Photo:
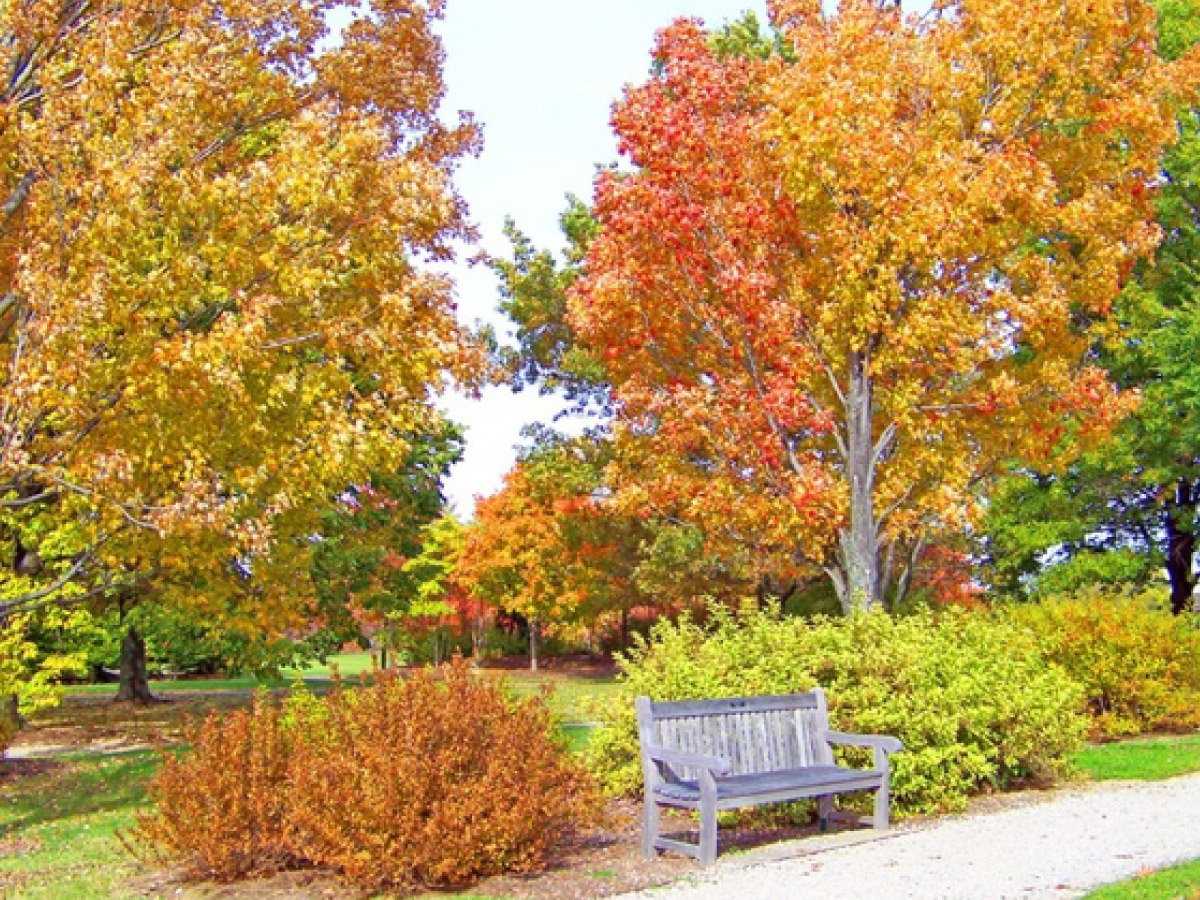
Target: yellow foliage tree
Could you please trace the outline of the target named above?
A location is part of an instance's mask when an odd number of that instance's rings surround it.
[[[0,352],[4,361],[0,432],[0,529],[13,548],[14,565],[0,576],[0,616],[81,597],[175,591],[205,615],[234,618],[246,627],[277,630],[299,625],[308,589],[293,578],[309,551],[317,513],[340,487],[397,464],[407,448],[401,436],[439,428],[429,400],[449,375],[471,377],[479,358],[455,320],[449,282],[421,264],[450,257],[452,241],[470,235],[449,178],[458,159],[475,148],[478,136],[468,116],[451,128],[440,122],[442,49],[430,26],[442,15],[442,0],[157,0],[135,4],[98,4],[84,0],[36,0],[0,5],[0,245]],[[342,24],[340,39],[330,39],[329,22]]]

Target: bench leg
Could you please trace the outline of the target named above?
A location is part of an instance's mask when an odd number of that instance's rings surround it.
[[[701,791],[699,860],[702,866],[712,865],[717,859],[717,848],[718,828],[716,802],[716,786],[711,773],[702,771],[700,775],[700,785]]]
[[[834,800],[833,795],[825,795],[818,798],[818,806],[819,830],[823,833],[827,831],[833,818],[834,810]]]
[[[873,827],[878,830],[887,830],[889,826],[889,785],[886,778],[880,788],[876,790],[874,801]]]
[[[643,824],[642,847],[644,858],[653,859],[657,856],[656,842],[660,834],[661,824],[661,809],[651,796],[648,790],[645,797],[643,812]]]

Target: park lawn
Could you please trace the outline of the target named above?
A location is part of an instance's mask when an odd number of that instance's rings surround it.
[[[338,653],[323,663],[316,663],[304,669],[284,669],[280,676],[259,678],[249,675],[215,678],[155,679],[150,682],[153,693],[167,695],[184,692],[233,692],[250,691],[258,687],[283,688],[302,680],[317,689],[326,688],[332,681],[334,670],[341,677],[353,682],[372,668],[371,654],[366,652]],[[68,696],[110,695],[116,692],[116,684],[73,685],[66,689]]]
[[[1087,746],[1072,757],[1072,763],[1092,780],[1159,780],[1200,770],[1200,734],[1193,735],[1140,738]]]
[[[334,654],[326,663],[317,663],[302,670],[284,670],[280,677],[259,679],[252,676],[225,678],[167,679],[151,681],[151,691],[157,695],[169,699],[180,695],[233,693],[248,694],[258,688],[285,689],[301,681],[311,690],[322,693],[332,686],[334,672],[352,686],[373,668],[372,654],[364,652]],[[550,699],[550,707],[562,720],[575,723],[592,721],[595,717],[593,710],[595,702],[613,695],[617,688],[614,677],[608,674],[576,674],[568,670],[531,672],[526,670],[480,668],[479,677],[502,679],[516,696],[534,695],[548,686],[553,689]],[[99,698],[115,695],[115,684],[71,685],[65,692],[67,697]]]
[[[132,895],[125,888],[137,866],[121,848],[115,832],[133,827],[137,811],[145,806],[146,784],[159,763],[155,753],[143,752],[108,756],[85,754],[40,764],[19,764],[38,767],[34,774],[11,773],[0,784],[0,895],[32,900],[121,900]]]
[[[1200,900],[1200,859],[1178,865],[1101,887],[1087,894],[1082,900]]]

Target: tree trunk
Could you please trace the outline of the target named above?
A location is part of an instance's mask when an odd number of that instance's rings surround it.
[[[144,639],[131,624],[122,641],[120,653],[120,667],[119,688],[115,700],[142,703],[154,702],[156,698],[151,694],[148,682],[145,645]]]
[[[481,616],[479,616],[471,619],[471,625],[470,625],[472,644],[472,654],[475,659],[480,660],[484,659],[486,655],[486,649],[485,645],[487,621]]]
[[[528,623],[530,654],[530,667],[531,671],[538,671],[538,635],[539,629],[537,620],[531,618]]]
[[[627,602],[623,600],[621,607],[620,634],[621,634],[621,646],[622,650],[629,650],[630,611]]]
[[[12,723],[19,729],[23,729],[27,723],[25,718],[21,713],[19,696],[14,692],[9,699],[10,715]]]
[[[867,355],[855,352],[850,359],[849,383],[845,392],[846,433],[842,449],[849,488],[848,524],[839,534],[836,568],[829,570],[844,611],[867,610],[882,605],[885,585],[881,576],[879,523],[875,516],[873,491],[878,453],[873,434],[873,397]]]
[[[1177,485],[1175,497],[1170,501],[1164,517],[1168,546],[1166,564],[1170,585],[1170,600],[1172,612],[1177,616],[1193,608],[1193,593],[1197,583],[1193,570],[1196,543],[1195,522],[1195,510],[1198,498],[1193,484],[1182,477]]]

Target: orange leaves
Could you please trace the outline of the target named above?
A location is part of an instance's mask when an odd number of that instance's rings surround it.
[[[1154,248],[1153,186],[1162,147],[1174,137],[1173,103],[1197,85],[1196,60],[1168,66],[1154,55],[1154,9],[1142,0],[948,0],[926,17],[905,17],[894,4],[848,0],[827,17],[816,2],[779,0],[770,8],[791,55],[770,60],[717,58],[696,23],[682,20],[662,34],[655,52],[662,74],[627,92],[612,120],[634,170],[605,177],[597,187],[596,214],[603,226],[572,299],[571,316],[582,337],[609,362],[626,432],[676,462],[651,465],[646,476],[677,480],[690,465],[698,481],[773,511],[790,498],[790,541],[821,559],[840,524],[866,514],[874,547],[968,521],[976,503],[973,484],[998,455],[1069,456],[1107,431],[1132,403],[1079,364],[1089,340],[1079,321],[1102,321],[1133,263]],[[850,511],[851,483],[871,484],[870,497]],[[695,507],[706,523],[724,524],[730,511]]]

